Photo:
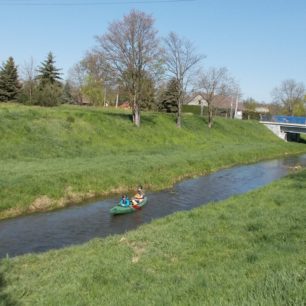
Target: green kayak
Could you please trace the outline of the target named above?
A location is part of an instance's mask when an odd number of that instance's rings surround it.
[[[120,205],[119,204],[110,209],[110,213],[114,215],[118,214],[122,214],[131,213],[141,209],[141,207],[142,207],[147,204],[147,197],[143,197],[145,198],[136,206],[138,207],[134,207],[131,205],[127,207],[124,207]]]

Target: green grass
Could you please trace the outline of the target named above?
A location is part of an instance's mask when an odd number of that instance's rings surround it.
[[[270,185],[241,196],[236,196],[217,204],[212,203],[186,212],[180,212],[142,226],[137,230],[103,239],[95,239],[81,246],[67,248],[38,255],[28,255],[1,261],[0,274],[0,305],[170,305],[305,305],[306,295],[306,226],[306,170],[279,180]]]
[[[176,129],[175,118],[170,114],[142,113],[142,125],[139,129],[133,126],[130,113],[121,110],[63,106],[55,108],[28,107],[9,103],[0,105],[0,218],[41,210],[46,210],[81,201],[86,198],[134,189],[140,182],[147,189],[156,190],[170,186],[175,182],[185,177],[207,173],[228,166],[253,162],[264,159],[305,152],[306,148],[305,144],[285,143],[276,137],[263,126],[253,121],[226,120],[218,117],[212,130],[208,129],[205,120],[195,115],[184,115],[183,120],[183,129]]]

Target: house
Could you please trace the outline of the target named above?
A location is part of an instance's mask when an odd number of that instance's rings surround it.
[[[187,105],[196,105],[198,106],[202,104],[203,102],[203,106],[208,106],[207,102],[203,97],[201,94],[198,94],[191,98],[191,99],[188,103],[187,101]]]
[[[119,108],[124,109],[130,109],[131,108],[129,102],[127,101],[125,102],[124,102],[118,106]]]
[[[236,105],[236,97],[229,96],[215,95],[213,103],[213,107],[215,115],[231,116],[235,113]],[[205,98],[205,94],[197,93],[192,97],[188,99],[186,105],[195,105],[207,107],[208,105],[207,101]],[[238,102],[237,107],[236,117],[238,118],[242,117],[242,113],[244,109],[243,104],[242,102]]]
[[[266,114],[270,112],[269,108],[265,106],[259,106],[255,107],[255,112],[262,114]]]

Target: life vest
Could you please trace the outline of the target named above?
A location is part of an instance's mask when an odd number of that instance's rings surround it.
[[[130,204],[130,202],[128,198],[124,199],[126,200],[121,199],[120,201],[120,205],[123,206],[129,206]]]
[[[138,193],[133,197],[136,199],[143,199],[144,197],[144,195],[139,193]]]

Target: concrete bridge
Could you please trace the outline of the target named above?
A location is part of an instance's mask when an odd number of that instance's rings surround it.
[[[306,134],[306,118],[304,117],[282,116],[274,116],[267,118],[268,117],[263,117],[260,122],[266,126],[275,134],[282,139],[286,141],[299,141],[300,139],[300,134]]]

